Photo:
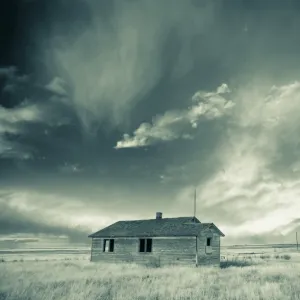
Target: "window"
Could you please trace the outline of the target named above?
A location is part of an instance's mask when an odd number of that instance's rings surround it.
[[[212,249],[211,245],[212,237],[207,237],[206,240],[206,245],[205,250],[206,254],[212,254]]]
[[[103,248],[103,252],[114,252],[114,239],[104,239]]]
[[[152,252],[152,239],[140,239],[139,242],[139,252]]]
[[[144,239],[140,239],[139,242],[139,252],[145,252],[145,246],[146,240]]]
[[[152,239],[147,239],[146,242],[147,240],[146,247],[146,252],[152,252]]]
[[[213,238],[209,237],[207,239],[206,246],[211,246],[211,239]]]

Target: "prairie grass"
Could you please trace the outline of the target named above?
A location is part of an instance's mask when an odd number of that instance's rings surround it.
[[[118,264],[91,263],[87,261],[48,261],[38,262],[32,261],[0,263],[0,300],[6,300],[10,299],[17,300],[81,300],[85,299],[94,300],[138,300],[200,299],[211,300],[215,299],[254,300],[268,299],[277,300],[287,299],[291,300],[300,299],[300,264],[288,262],[282,263],[265,263],[259,260],[243,262],[237,260],[222,262],[222,268],[197,267],[199,268],[182,267],[149,268],[132,264]]]

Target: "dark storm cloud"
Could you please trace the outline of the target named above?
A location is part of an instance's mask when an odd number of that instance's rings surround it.
[[[1,203],[7,215],[0,217],[8,234],[20,230],[60,234],[61,230],[73,234],[65,225],[60,226],[53,214],[53,225],[31,217],[35,213],[22,209],[40,203],[39,212],[47,214],[54,206],[65,216],[73,216],[82,223],[92,227],[118,218],[150,217],[158,207],[170,214],[190,213],[189,205],[194,184],[199,187],[199,218],[229,227],[246,231],[250,228],[272,230],[274,221],[289,224],[295,217],[299,172],[297,132],[299,128],[298,89],[290,84],[299,72],[300,41],[297,37],[300,24],[298,1],[132,1],[23,1],[21,14],[12,18],[11,33],[0,36],[8,45],[0,49],[0,87],[0,187],[36,190],[39,194],[22,208]],[[191,98],[198,91],[213,91],[225,81],[233,92],[229,99],[236,104],[233,112],[225,118],[195,119],[188,113]],[[113,148],[126,132],[130,134],[130,142],[141,142],[142,148],[117,150]],[[269,89],[274,83],[280,87],[271,92],[274,102],[265,104]],[[84,206],[73,210],[67,209],[65,205],[80,201]],[[64,200],[54,204],[48,194]],[[192,121],[198,121],[197,128],[191,128]],[[183,116],[184,122],[173,122]],[[249,214],[257,217],[257,224]],[[281,189],[280,182],[286,187]]]
[[[24,102],[28,99],[32,102],[46,102],[52,99],[50,97],[68,97],[69,89],[66,83],[61,79],[56,77],[51,80],[48,84],[44,85],[32,76],[32,74],[23,74],[14,66],[10,66],[8,67],[0,67],[0,82],[1,100],[0,104],[6,108],[12,108]]]
[[[41,217],[41,211],[37,210],[32,211],[22,207],[18,207],[17,203],[12,203],[11,198],[11,194],[7,194],[0,193],[0,234],[10,235],[11,234],[43,234],[54,235],[58,236],[63,235],[69,237],[71,242],[87,241],[86,237],[89,232],[88,228],[86,230],[79,228],[72,228],[54,223],[52,223],[50,219],[46,220]]]
[[[24,100],[25,96],[25,90],[29,81],[29,76],[19,74],[18,69],[14,66],[10,66],[8,67],[0,67],[0,77],[1,105],[8,108],[12,107],[18,104]]]
[[[205,35],[204,44],[217,42],[218,37],[210,38],[208,31],[214,25],[214,14],[219,4],[209,1],[168,3],[140,1],[136,9],[131,9],[134,2],[123,3],[117,2],[107,5],[91,1],[87,3],[72,2],[71,12],[66,0],[65,4],[54,2],[47,9],[49,15],[44,18],[46,26],[32,26],[36,41],[40,42],[34,52],[42,60],[47,56],[47,67],[32,63],[37,74],[46,82],[44,73],[52,74],[47,82],[58,76],[63,78],[73,89],[69,94],[75,110],[79,115],[84,128],[89,127],[89,132],[98,133],[93,136],[94,141],[80,139],[81,126],[62,126],[54,130],[45,129],[46,135],[43,134],[41,128],[32,128],[21,139],[22,144],[29,145],[39,150],[38,164],[44,169],[53,170],[61,170],[65,175],[67,166],[81,165],[84,171],[95,167],[109,170],[110,178],[127,178],[128,169],[132,167],[139,170],[132,173],[132,178],[156,183],[162,170],[161,161],[168,161],[168,154],[163,150],[138,154],[139,161],[129,153],[116,154],[112,148],[121,134],[108,129],[117,125],[126,126],[129,114],[133,124],[150,117],[149,112],[160,112],[164,108],[173,110],[173,105],[186,107],[186,101],[202,86],[209,81],[212,75],[205,71],[205,75],[197,74],[196,69],[206,61],[213,62],[213,58],[201,57],[204,53],[208,54],[208,44],[203,47],[201,34]],[[56,87],[60,80],[55,80],[49,85],[57,91],[62,89]],[[193,40],[194,36],[200,38],[195,47]],[[135,110],[135,103],[144,103]],[[181,15],[179,11],[185,11],[186,17]],[[65,57],[62,62],[57,59],[61,56]],[[155,156],[158,151],[161,158]],[[63,13],[68,8],[68,14]],[[140,13],[146,17],[141,18]]]
[[[34,81],[31,76],[22,74],[14,67],[4,67],[0,69],[0,79],[2,79],[1,89],[0,122],[0,156],[5,159],[42,159],[45,155],[43,145],[47,143],[49,148],[56,140],[48,141],[54,132],[59,133],[64,127],[71,128],[76,126],[77,119],[72,109],[68,103],[68,87],[64,81],[58,78],[55,78],[45,85]]]
[[[73,102],[84,127],[89,131],[95,127],[100,120],[107,119],[112,126],[122,126],[128,123],[128,117],[135,104],[150,96],[157,85],[172,78],[176,72],[176,77],[181,77],[193,67],[193,59],[186,63],[190,56],[192,38],[205,32],[213,22],[214,1],[200,1],[204,5],[196,11],[194,5],[189,1],[180,1],[172,2],[172,7],[168,2],[130,1],[113,1],[113,9],[108,22],[104,19],[99,18],[98,11],[104,7],[95,1],[90,1],[87,5],[90,12],[90,21],[81,33],[75,32],[76,41],[70,45],[66,44],[62,46],[56,42],[56,37],[54,33],[52,47],[54,61],[59,64],[68,75],[74,89],[74,95]],[[181,47],[181,43],[187,45],[182,54],[176,48]],[[182,10],[186,13],[181,15]]]

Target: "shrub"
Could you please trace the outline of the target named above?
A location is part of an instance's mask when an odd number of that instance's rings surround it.
[[[222,269],[232,267],[247,267],[256,264],[248,260],[249,261],[245,260],[232,259],[234,260],[230,260],[222,261],[220,262],[220,266]]]
[[[270,255],[263,254],[259,256],[261,257],[259,258],[264,259],[270,259]]]

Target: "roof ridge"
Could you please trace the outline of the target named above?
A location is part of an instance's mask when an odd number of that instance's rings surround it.
[[[150,218],[148,219],[141,219],[125,220],[120,220],[116,222],[127,222],[142,221],[153,221],[158,219],[154,218]],[[159,219],[159,221],[163,220],[178,219],[194,219],[194,216],[189,216],[185,217],[167,217]]]

